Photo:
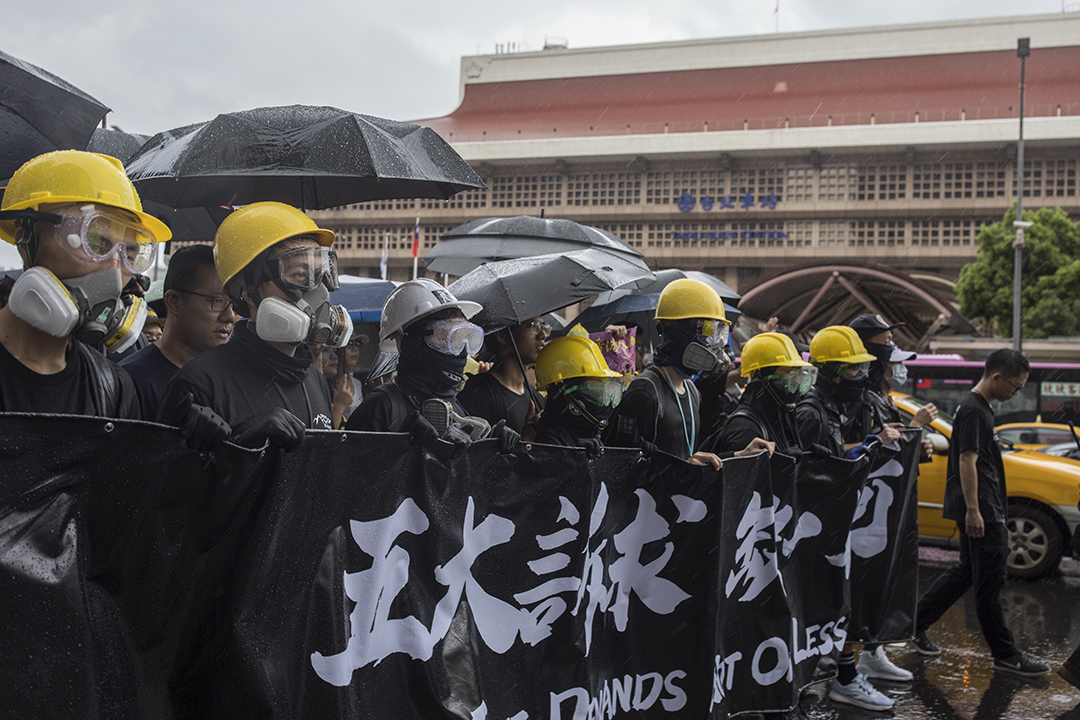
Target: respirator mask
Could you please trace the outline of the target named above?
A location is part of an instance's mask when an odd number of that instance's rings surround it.
[[[684,349],[681,364],[688,370],[709,372],[715,374],[725,373],[732,363],[732,358],[727,348],[730,326],[723,321],[707,319],[698,321],[697,332]]]
[[[266,342],[295,343],[312,343],[332,347],[342,347],[348,343],[353,331],[352,320],[343,306],[332,305],[329,300],[329,292],[339,289],[336,252],[327,247],[311,247],[306,246],[289,250],[264,262],[262,278],[272,280],[292,301],[276,297],[266,297],[259,302],[255,325],[256,334]]]
[[[22,273],[13,286],[8,304],[16,316],[44,333],[57,337],[72,336],[85,343],[93,345],[103,343],[107,352],[121,352],[132,346],[139,337],[147,315],[147,307],[143,299],[135,296],[120,298],[123,287],[123,279],[119,268],[107,268],[79,277],[61,281],[50,271],[42,267],[32,267]]]

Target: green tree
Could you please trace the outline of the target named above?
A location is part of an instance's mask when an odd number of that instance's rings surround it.
[[[1026,338],[1080,335],[1080,224],[1071,221],[1061,208],[1043,208],[1036,211],[1024,213],[1024,219],[1034,224],[1026,231],[1022,270],[1022,335]],[[1016,234],[1012,224],[1016,217],[1014,204],[1000,222],[982,228],[977,239],[978,252],[976,261],[963,267],[956,288],[962,313],[968,317],[985,319],[997,335],[1008,338],[1012,336],[1014,252],[1012,244]]]

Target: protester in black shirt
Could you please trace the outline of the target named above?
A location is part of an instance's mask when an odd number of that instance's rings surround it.
[[[156,419],[166,387],[182,366],[202,353],[227,342],[237,319],[230,300],[224,292],[215,268],[212,247],[204,245],[193,245],[181,248],[172,254],[164,281],[162,301],[167,309],[167,323],[159,340],[121,361],[120,365],[131,374],[136,386],[144,419]]]
[[[135,274],[144,272],[153,264],[158,244],[172,237],[168,227],[142,210],[141,201],[117,159],[79,151],[59,151],[34,158],[17,170],[6,187],[0,207],[0,236],[18,247],[26,269],[12,287],[9,303],[0,312],[0,410],[140,418],[137,397],[130,377],[91,347],[119,351],[139,340],[147,308],[140,297],[120,298],[124,287]]]
[[[504,419],[507,425],[529,440],[535,431],[535,423],[544,408],[544,399],[528,381],[526,371],[534,366],[550,332],[550,328],[539,316],[513,326],[492,332],[485,328],[485,346],[489,352],[493,366],[489,371],[472,376],[458,395],[458,399],[471,415],[482,417],[493,425]]]
[[[771,332],[756,335],[744,345],[741,358],[742,375],[750,378],[737,407],[729,417],[719,436],[710,446],[718,453],[731,453],[741,450],[760,438],[775,444],[776,451],[799,458],[801,454],[801,442],[794,413],[799,398],[809,390],[814,378],[810,364],[804,361],[791,340],[783,334]]]
[[[535,442],[584,448],[592,454],[597,454],[602,445],[600,435],[614,408],[618,405],[622,395],[621,374],[609,368],[598,345],[587,337],[567,336],[550,341],[539,355],[535,365],[538,389],[547,391],[548,401],[544,414],[539,418]]]
[[[1007,505],[1004,469],[995,429],[996,423],[990,402],[1006,402],[1024,387],[1030,372],[1028,361],[1016,350],[997,350],[987,360],[982,378],[961,402],[955,414],[949,450],[943,516],[957,522],[960,541],[960,562],[938,577],[918,604],[915,647],[921,654],[936,655],[941,651],[927,639],[925,633],[969,588],[974,587],[977,613],[981,629],[992,653],[993,670],[1023,676],[1038,676],[1049,672],[1048,666],[1026,658],[1017,648],[1003,616],[1000,595],[1004,582],[1008,554]]]
[[[326,382],[314,366],[307,342],[339,347],[348,342],[353,327],[345,308],[329,304],[329,292],[337,287],[336,255],[331,247],[335,234],[320,228],[300,210],[280,203],[264,202],[246,206],[228,215],[216,233],[214,247],[215,265],[224,290],[240,314],[251,318],[236,325],[229,342],[207,351],[185,364],[168,386],[159,411],[159,421],[179,425],[198,447],[212,447],[226,436],[240,444],[257,447],[267,442],[288,449],[301,444],[305,428],[331,429],[331,399]]]

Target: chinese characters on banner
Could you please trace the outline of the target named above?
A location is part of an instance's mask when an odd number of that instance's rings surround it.
[[[912,559],[892,547],[894,511],[904,505],[897,466],[870,462],[757,456],[726,461],[722,475],[660,453],[646,461],[636,450],[610,448],[590,461],[581,450],[535,445],[501,456],[494,441],[477,442],[456,459],[450,447],[416,448],[405,435],[312,431],[295,453],[227,448],[210,457],[189,451],[174,430],[146,423],[66,418],[0,418],[7,484],[0,489],[0,528],[14,541],[0,570],[0,607],[12,630],[0,638],[0,693],[11,711],[73,717],[242,717],[256,707],[267,717],[423,718],[449,715],[480,720],[722,717],[741,711],[789,708],[816,674],[819,660],[837,652],[847,636],[849,558],[867,556],[904,564]],[[104,457],[97,446],[106,440],[126,448],[123,457]],[[903,577],[907,570],[884,564],[876,571]],[[881,610],[910,617],[913,606]],[[33,662],[36,657],[58,658],[47,667]]]
[[[715,198],[705,194],[699,198],[685,191],[675,199],[675,204],[680,211],[686,213],[691,211],[699,204],[703,211],[738,209],[742,210],[761,209],[775,210],[780,200],[773,192],[758,196],[748,192],[738,197],[727,195]]]

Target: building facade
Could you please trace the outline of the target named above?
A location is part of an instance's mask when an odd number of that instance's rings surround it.
[[[419,216],[421,257],[450,228],[479,217],[546,214],[607,229],[642,251],[651,266],[706,270],[739,289],[786,267],[813,261],[866,261],[951,280],[974,255],[980,226],[999,220],[1016,196],[1020,66],[1016,39],[1030,36],[1032,52],[1026,63],[1024,207],[1062,206],[1070,215],[1080,211],[1080,12],[1051,15],[600,48],[463,57],[460,106],[446,117],[417,121],[440,132],[486,181],[489,190],[463,193],[448,201],[410,200],[379,201],[311,213],[339,234],[338,252],[345,271],[376,276],[386,241],[392,280],[411,276],[413,229]]]

